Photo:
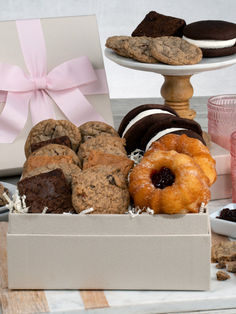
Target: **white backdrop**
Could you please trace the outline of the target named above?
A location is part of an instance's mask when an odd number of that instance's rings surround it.
[[[104,49],[106,38],[113,35],[129,35],[149,11],[154,10],[160,13],[185,19],[187,23],[205,19],[217,19],[224,20],[236,23],[236,0],[18,0],[17,0],[0,0],[0,20],[46,17],[71,16],[89,14],[96,14],[98,22],[102,48]],[[162,76],[156,74],[136,71],[121,67],[104,58],[111,98],[124,98],[155,97],[160,96],[160,88],[163,81]],[[194,96],[209,96],[219,94],[233,93],[236,94],[236,65],[227,68],[199,74],[192,77],[191,81],[194,87]]]

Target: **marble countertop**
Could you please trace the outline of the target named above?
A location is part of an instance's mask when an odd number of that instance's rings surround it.
[[[211,266],[211,287],[210,291],[100,291],[94,292],[94,303],[86,301],[86,291],[71,290],[61,291],[51,290],[47,291],[43,291],[46,305],[43,309],[38,306],[38,312],[51,313],[148,313],[194,313],[198,312],[208,314],[225,313],[229,314],[236,313],[236,278],[235,273],[231,275],[231,279],[225,282],[220,282],[216,280],[216,269],[214,263]],[[140,104],[149,103],[163,103],[162,99],[113,99],[111,101],[115,127],[117,128],[124,114]],[[191,106],[197,113],[196,119],[201,125],[204,130],[207,130],[207,105],[207,97],[196,97],[191,100]],[[210,213],[231,202],[231,199],[224,199],[211,201],[208,206]],[[20,177],[17,176],[13,177],[0,177],[0,181],[4,181],[15,184]],[[102,299],[100,306],[93,306]],[[3,289],[0,295],[9,293]],[[10,311],[3,311],[3,313],[14,313]],[[34,311],[26,313],[38,313]]]

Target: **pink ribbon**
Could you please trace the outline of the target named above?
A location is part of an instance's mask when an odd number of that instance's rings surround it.
[[[104,69],[94,70],[88,58],[84,56],[67,61],[59,65],[47,74],[46,48],[40,20],[16,21],[16,25],[23,55],[28,72],[26,74],[19,66],[0,63],[0,101],[6,101],[5,105],[0,116],[0,143],[12,143],[24,127],[27,120],[29,109],[31,114],[33,126],[43,119],[56,118],[49,97],[51,97],[67,118],[76,125],[93,120],[104,121],[104,119],[99,115],[88,101],[84,95],[108,93],[106,82],[105,73]]]

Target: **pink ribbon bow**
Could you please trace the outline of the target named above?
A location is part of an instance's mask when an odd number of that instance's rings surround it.
[[[49,97],[51,97],[67,118],[77,126],[87,121],[95,120],[104,121],[88,101],[84,95],[95,94],[104,94],[108,92],[104,69],[94,70],[88,58],[84,56],[67,61],[59,65],[47,74],[46,50],[44,38],[40,20],[16,21],[16,25],[23,55],[29,73],[25,73],[19,66],[0,63],[0,101],[6,101],[5,105],[0,116],[0,143],[9,143],[13,142],[25,125],[30,107],[30,111],[33,125],[44,119],[55,118],[54,112]]]

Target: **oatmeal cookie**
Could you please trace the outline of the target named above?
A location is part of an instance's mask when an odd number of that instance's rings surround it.
[[[127,157],[123,156],[119,156],[102,152],[96,151],[91,151],[89,155],[88,160],[84,163],[83,168],[84,169],[85,169],[96,166],[97,165],[111,165],[116,168],[123,173],[125,177],[127,177],[129,172],[135,163]]]
[[[68,136],[70,140],[72,149],[76,152],[81,141],[81,135],[79,130],[74,124],[69,121],[65,120],[59,120],[47,119],[49,120],[44,120],[40,122],[32,128],[27,138],[25,145],[25,154],[27,158],[30,154],[31,152],[31,144],[49,140],[55,138],[57,138],[63,136]]]
[[[57,165],[70,164],[74,164],[73,160],[71,156],[30,156],[26,161],[23,166],[22,176],[26,176],[26,174],[31,172],[31,171],[40,167],[44,167],[44,166],[48,167],[48,165],[53,164]]]
[[[81,133],[82,138],[82,142],[84,142],[88,139],[92,137],[94,137],[101,134],[110,134],[110,135],[119,137],[119,135],[115,129],[111,126],[103,122],[97,121],[89,121],[79,126],[79,129]]]
[[[46,206],[48,208],[46,213],[53,213],[60,214],[64,212],[72,212],[74,211],[71,200],[71,189],[65,178],[65,177],[61,169],[56,169],[46,173],[42,173],[38,175],[23,179],[18,182],[18,189],[21,196],[26,195],[26,206],[29,206],[29,213],[42,213]]]
[[[111,36],[113,37],[109,37],[106,41],[106,47],[111,49],[115,51],[118,55],[120,55],[124,57],[130,57],[129,53],[128,52],[124,47],[124,43],[129,40],[130,36]]]
[[[71,149],[69,147],[57,144],[49,144],[47,145],[42,147],[33,152],[32,152],[30,156],[71,156],[73,161],[76,165],[80,166],[80,161],[76,153]]]
[[[99,165],[87,169],[80,172],[80,174],[76,176],[73,176],[72,185],[72,203],[75,209],[78,213],[84,210],[92,207],[94,209],[93,214],[123,214],[127,211],[129,204],[129,194],[128,190],[125,176],[119,171],[115,168],[109,165]]]
[[[129,40],[125,41],[123,45],[124,48],[128,53],[130,57],[140,62],[149,63],[158,63],[157,58],[153,57],[155,56],[151,54],[151,48],[152,38],[143,36],[141,37],[130,37]]]
[[[87,161],[89,155],[92,150],[108,153],[120,156],[127,156],[126,153],[124,146],[125,144],[125,139],[121,139],[120,137],[115,137],[108,134],[103,134],[87,139],[87,141],[81,144],[78,151],[78,155],[80,159],[83,163]]]
[[[218,244],[213,245],[212,247],[211,254],[212,262],[217,262],[219,263],[225,261],[236,261],[236,241],[231,241],[227,242],[222,242]]]
[[[168,36],[156,38],[152,40],[150,49],[151,51],[151,55],[159,61],[167,64],[174,65],[186,65],[195,64],[199,62],[202,58],[202,52],[200,48],[178,37]]]
[[[40,174],[43,173],[49,172],[56,169],[61,169],[63,172],[68,183],[71,184],[72,180],[72,175],[77,175],[81,170],[77,165],[73,164],[66,163],[62,161],[63,162],[52,163],[46,164],[48,165],[38,167],[33,169],[29,171],[25,171],[22,175],[22,179],[29,177],[35,176]]]
[[[57,144],[69,147],[70,148],[71,148],[71,144],[70,140],[68,136],[62,136],[60,137],[59,137],[44,141],[36,143],[32,143],[31,146],[31,152],[33,152],[38,149],[49,144]]]

